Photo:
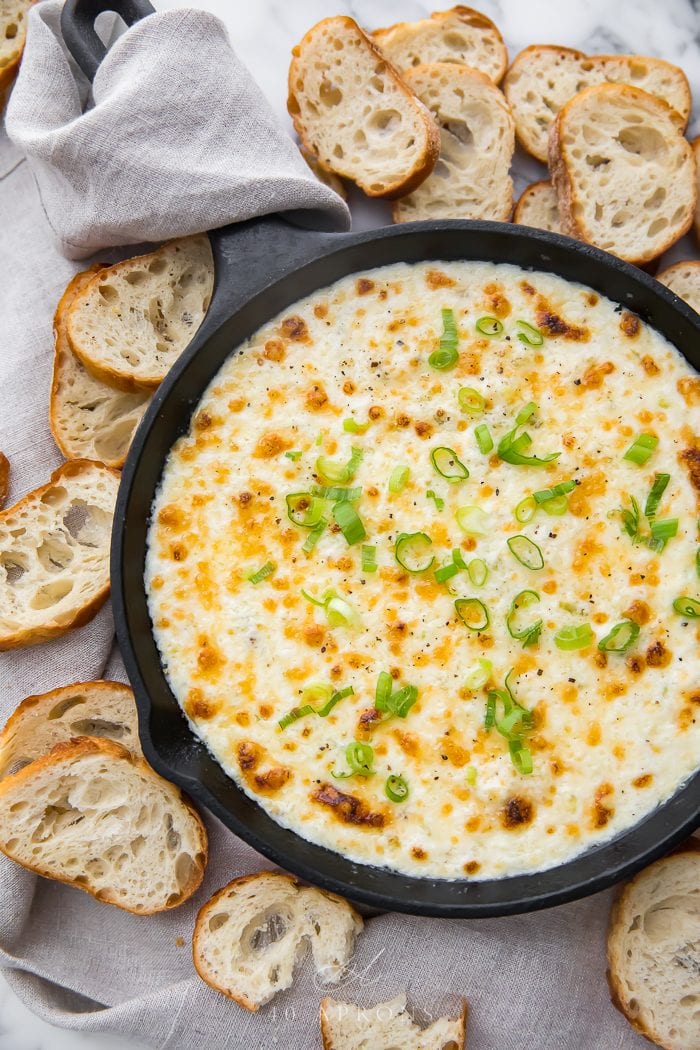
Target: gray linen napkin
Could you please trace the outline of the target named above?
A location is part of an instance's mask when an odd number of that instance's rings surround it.
[[[277,208],[324,208],[327,221],[344,222],[343,206],[308,177],[225,42],[219,24],[208,16],[185,13],[155,18],[120,41],[98,77],[95,91],[108,117],[121,110],[138,145],[116,128],[106,135],[98,106],[87,117],[79,115],[77,85],[68,72],[54,34],[59,5],[51,1],[31,12],[28,53],[11,108],[12,133],[30,154],[30,163],[0,134],[0,446],[13,465],[12,501],[45,480],[60,461],[46,422],[52,356],[51,315],[74,266],[58,253],[55,235],[71,255],[103,245],[184,233]],[[235,876],[270,865],[211,818],[211,861],[204,885],[192,901],[172,913],[143,919],[97,902],[77,890],[40,879],[0,857],[0,963],[14,991],[44,1020],[85,1032],[115,1032],[156,1050],[255,1050],[277,1046],[292,1050],[317,1050],[319,989],[308,961],[300,969],[293,988],[254,1016],[210,990],[194,973],[189,948],[196,910],[216,889]],[[460,923],[385,914],[368,921],[348,976],[331,993],[369,1006],[405,990],[427,1020],[466,995],[470,1002],[469,1050],[640,1050],[647,1045],[610,1006],[605,979],[604,934],[610,894],[524,918]],[[5,719],[24,695],[100,675],[125,679],[122,665],[112,650],[113,628],[108,607],[91,624],[56,642],[0,656],[0,718]],[[144,115],[127,112],[122,96],[135,107],[145,98],[119,79],[137,76],[143,85],[158,69],[173,90],[185,75],[195,81],[175,96],[186,110],[210,54],[218,72],[218,106],[229,90],[256,109],[225,135],[218,118],[202,112],[202,132],[219,127],[219,151],[190,133],[183,115],[160,114],[172,137],[157,137],[158,108],[148,109],[149,134],[139,131]],[[163,61],[180,32],[205,34],[214,51]],[[247,142],[252,129],[267,136],[266,168]],[[157,66],[145,60],[150,52],[161,57]],[[135,39],[147,48],[136,58]],[[176,86],[168,76],[177,67]]]

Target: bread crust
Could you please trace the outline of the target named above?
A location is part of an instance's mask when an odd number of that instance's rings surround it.
[[[20,43],[7,64],[0,69],[0,111],[5,107],[9,94],[9,90],[18,72],[24,49],[26,38],[26,16],[36,0],[26,0],[25,21],[25,26]]]
[[[111,589],[108,582],[98,593],[77,612],[71,621],[65,624],[59,624],[54,621],[49,621],[40,627],[29,627],[0,639],[0,651],[5,651],[24,646],[36,644],[56,638],[86,624],[94,617],[106,600]],[[69,479],[84,470],[86,466],[97,466],[110,473],[116,478],[120,477],[119,472],[97,461],[87,460],[72,460],[63,464],[52,473],[48,482],[26,494],[23,498],[13,505],[0,512],[0,522],[4,521],[20,508],[39,497],[51,487],[65,479]]]
[[[381,51],[369,35],[362,30],[350,16],[336,16],[321,20],[312,27],[292,50],[292,60],[289,67],[287,108],[295,130],[305,151],[315,160],[319,159],[301,116],[300,108],[292,85],[297,74],[299,59],[305,44],[310,41],[319,28],[330,23],[337,25],[342,24],[345,28],[358,33],[378,62],[384,63],[390,76],[397,87],[413,107],[420,118],[426,132],[426,144],[422,154],[411,173],[402,181],[396,181],[380,192],[363,185],[339,164],[332,169],[333,173],[356,183],[368,196],[391,200],[409,193],[423,182],[432,171],[438,159],[440,142],[439,130],[427,109],[401,79],[400,73]],[[328,167],[321,160],[322,167]]]
[[[501,48],[501,57],[498,75],[491,79],[494,84],[500,84],[506,71],[508,63],[507,49],[502,35],[498,27],[492,20],[482,13],[464,5],[457,5],[445,11],[437,11],[430,14],[428,18],[418,21],[427,21],[431,20],[437,22],[444,21],[454,16],[471,27],[476,27],[491,31],[497,39]],[[415,23],[401,22],[392,25],[374,30],[371,35],[381,49],[381,41],[396,31],[409,27]]]
[[[649,100],[669,115],[675,113],[673,109],[655,96],[629,85],[606,83],[586,88],[564,105],[554,120],[549,136],[549,165],[552,182],[556,190],[562,227],[567,235],[592,244],[584,228],[575,218],[575,210],[578,203],[572,178],[565,159],[562,141],[562,126],[574,106],[581,104],[581,100],[596,97],[603,99],[606,94],[624,95],[631,105],[641,100],[648,104]],[[640,266],[657,258],[688,231],[693,221],[693,215],[697,205],[697,183],[693,188],[693,201],[683,222],[657,247],[642,251],[626,260]],[[690,148],[686,141],[679,135],[680,139]]]
[[[0,783],[0,799],[8,790],[13,790],[24,781],[31,781],[32,777],[65,759],[73,759],[98,754],[120,761],[126,761],[151,777],[162,780],[141,757],[135,755],[116,742],[100,738],[78,737],[70,741],[59,743],[46,755],[37,759]],[[162,907],[150,908],[131,908],[103,893],[96,892],[82,882],[68,877],[59,877],[39,864],[33,865],[18,859],[0,844],[0,851],[23,867],[45,877],[80,889],[102,902],[119,908],[132,914],[149,915],[173,909],[186,901],[201,886],[208,859],[208,839],[206,829],[198,812],[190,800],[175,785],[169,784],[179,797],[181,803],[192,817],[197,831],[202,861],[199,866],[193,865],[192,877],[180,896],[177,900]]]
[[[332,1040],[332,1033],[326,1017],[326,1009],[335,1001],[330,997],[325,997],[320,1001],[319,1008],[319,1018],[323,1050],[336,1050]],[[468,1000],[463,999],[459,1018],[460,1024],[460,1031],[457,1036],[460,1041],[457,1045],[457,1050],[466,1050],[466,1034],[468,1015]]]
[[[8,458],[0,451],[0,512],[3,509],[9,492],[10,468],[10,464]]]
[[[619,1010],[631,1026],[651,1042],[665,1050],[672,1050],[669,1046],[661,1041],[661,1037],[646,1027],[640,1019],[631,1015],[626,1006],[621,981],[615,969],[615,962],[612,941],[615,929],[622,920],[623,909],[630,895],[641,877],[646,875],[653,868],[671,857],[686,854],[697,855],[700,851],[700,840],[692,837],[670,853],[640,872],[620,888],[611,908],[606,943],[607,968],[606,973],[612,1005]]]
[[[696,201],[696,206],[694,220],[694,230],[696,238],[700,243],[700,135],[690,142],[694,154],[696,165],[696,185],[698,188],[698,198]]]

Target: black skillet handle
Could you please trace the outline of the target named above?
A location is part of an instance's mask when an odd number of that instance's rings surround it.
[[[117,13],[129,27],[156,11],[148,0],[66,0],[61,12],[61,30],[63,38],[69,51],[84,74],[92,82],[99,66],[106,53],[106,49],[95,29],[95,21],[99,14],[107,11]]]

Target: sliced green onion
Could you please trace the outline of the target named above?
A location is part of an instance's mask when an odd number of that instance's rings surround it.
[[[651,536],[648,544],[651,549],[658,552],[662,551],[666,545],[667,541],[677,535],[679,523],[679,519],[675,518],[670,519],[656,520],[651,522],[650,526]]]
[[[405,487],[408,481],[410,473],[410,468],[404,465],[395,467],[390,476],[388,486],[390,492],[396,494],[401,492]]]
[[[358,613],[349,602],[338,596],[333,596],[328,599],[325,605],[326,618],[330,627],[337,627],[341,626],[348,627],[355,629],[361,626],[362,621]]]
[[[455,451],[448,447],[440,446],[431,451],[430,455],[431,461],[437,473],[449,481],[455,482],[469,478],[469,472],[467,468],[459,459]]]
[[[350,488],[334,486],[318,486],[314,485],[311,489],[311,495],[320,499],[332,501],[346,500],[352,502],[359,499],[362,493],[362,487],[356,487]]]
[[[506,619],[506,626],[512,638],[522,641],[522,649],[537,643],[543,627],[543,619],[538,619],[532,623],[519,628],[515,626],[515,618],[519,610],[540,602],[540,595],[535,590],[523,590],[516,595],[511,604]]]
[[[396,775],[390,775],[385,784],[385,793],[388,799],[395,803],[400,803],[406,800],[409,794],[409,789],[406,781],[402,776]]]
[[[507,544],[511,552],[518,562],[527,568],[534,570],[538,570],[544,568],[544,559],[540,548],[530,539],[526,535],[519,534],[508,539]]]
[[[373,763],[374,759],[374,749],[368,744],[354,741],[346,747],[345,755],[347,763],[350,768],[348,772],[340,773],[330,772],[335,779],[344,779],[356,775],[366,777],[374,775]]]
[[[489,570],[485,561],[480,558],[474,558],[468,563],[467,571],[469,578],[472,584],[477,587],[481,587],[485,584],[489,574]]]
[[[304,543],[302,546],[303,553],[309,554],[313,551],[319,540],[326,528],[328,523],[325,519],[321,519],[311,530]]]
[[[493,450],[494,442],[488,427],[486,424],[480,424],[475,428],[474,433],[477,446],[482,454],[487,454]]]
[[[524,344],[534,347],[538,347],[543,345],[544,339],[543,335],[540,330],[530,324],[522,319],[518,319],[515,324],[521,329],[517,334],[517,338]]]
[[[640,433],[624,454],[623,459],[634,463],[639,466],[645,465],[652,455],[658,444],[658,438],[653,435],[646,433]]]
[[[301,588],[301,595],[309,602],[315,606],[325,609],[329,596],[332,596],[336,592],[327,591],[321,600],[316,598],[303,588]]]
[[[430,354],[428,362],[431,367],[440,370],[451,369],[458,361],[458,336],[456,323],[452,309],[442,309],[443,333],[440,340],[439,347]]]
[[[576,483],[573,479],[556,484],[551,488],[536,491],[531,496],[537,504],[543,504],[561,496],[565,496],[576,488]]]
[[[440,512],[444,509],[445,503],[441,497],[437,496],[435,492],[430,488],[426,493],[426,498],[433,499],[437,511]]]
[[[363,452],[360,448],[352,447],[350,459],[345,463],[331,460],[324,456],[318,457],[316,461],[316,469],[328,482],[342,484],[352,480],[363,458]]]
[[[490,620],[489,613],[486,606],[481,600],[472,597],[454,600],[455,609],[459,617],[469,630],[481,632],[489,626]]]
[[[700,617],[700,601],[688,596],[680,596],[673,601],[673,610],[680,615],[689,618],[696,618]]]
[[[247,576],[248,581],[253,584],[256,585],[271,576],[276,570],[276,563],[269,561],[258,570]]]
[[[527,432],[518,433],[520,427],[524,425],[536,411],[537,407],[534,402],[530,402],[519,411],[516,417],[516,424],[500,441],[497,448],[497,454],[504,461],[514,465],[537,466],[543,466],[559,458],[562,453],[552,453],[542,457],[532,456],[525,454],[533,441]]]
[[[287,514],[290,521],[295,524],[310,529],[322,519],[324,508],[323,500],[316,498],[311,492],[299,492],[286,495]]]
[[[303,689],[302,698],[306,700],[324,700],[323,706],[316,709],[309,702],[298,708],[293,709],[278,722],[280,729],[284,729],[297,720],[310,714],[315,714],[321,717],[327,717],[335,706],[346,697],[355,693],[353,687],[349,686],[334,692],[332,686],[318,685],[313,685]]]
[[[475,321],[475,327],[478,332],[489,337],[493,337],[502,334],[504,327],[502,322],[495,317],[489,316],[483,316]]]
[[[452,561],[435,570],[434,577],[437,583],[444,583],[460,572],[460,567]]]
[[[532,495],[526,497],[518,503],[514,509],[514,518],[521,524],[528,524],[534,517],[537,510],[537,504]]]
[[[627,619],[615,625],[598,643],[598,649],[604,652],[625,653],[633,646],[640,634],[640,626],[634,621]]]
[[[484,722],[484,727],[487,731],[494,727],[507,740],[512,763],[518,772],[525,775],[531,773],[533,768],[531,752],[522,740],[522,734],[533,726],[534,720],[533,714],[517,702],[510,686],[510,679],[513,673],[511,668],[505,680],[505,688],[488,690]],[[503,711],[499,718],[499,710]]]
[[[376,546],[372,545],[363,545],[361,549],[361,567],[363,572],[368,573],[377,572]]]
[[[474,388],[470,387],[461,387],[458,391],[458,402],[461,410],[473,416],[477,416],[482,415],[485,409],[486,401],[482,394]]]
[[[358,424],[352,417],[344,419],[343,426],[344,431],[354,434],[362,434],[366,432],[370,425],[371,420],[367,420],[364,424]]]
[[[375,708],[380,711],[384,711],[388,709],[387,704],[393,689],[393,680],[391,674],[385,671],[381,671],[378,676],[375,694]]]
[[[284,453],[285,457],[295,462],[299,460],[303,454],[301,450],[291,450]]]
[[[389,672],[379,672],[375,695],[375,707],[377,711],[405,718],[418,698],[418,690],[416,686],[410,685],[404,686],[393,692],[393,680]]]
[[[623,507],[620,512],[622,521],[623,529],[631,538],[636,540],[639,535],[639,528],[641,513],[639,505],[634,496],[630,495],[630,499],[632,510]]]
[[[492,675],[493,669],[492,662],[484,658],[479,658],[476,664],[469,669],[465,677],[464,684],[467,689],[476,691],[486,685]]]
[[[592,629],[589,624],[584,624],[580,625],[572,625],[561,628],[554,634],[554,641],[557,648],[563,651],[570,651],[584,648],[591,644],[594,640],[594,635]]]
[[[435,559],[433,555],[428,556],[425,550],[421,556],[421,549],[426,548],[432,545],[432,540],[426,533],[400,533],[395,544],[395,559],[401,566],[409,572],[415,574],[426,572],[433,564]]]
[[[467,783],[472,786],[476,784],[477,778],[477,771],[475,767],[470,765],[465,769]]]
[[[468,567],[460,549],[455,547],[452,552],[452,558],[454,563],[458,566],[461,571],[466,571]]]
[[[488,535],[490,528],[490,517],[483,509],[475,505],[467,505],[458,508],[455,514],[455,518],[459,526],[467,535],[476,536],[483,536]]]
[[[348,544],[353,545],[360,542],[366,538],[366,531],[362,522],[353,505],[347,501],[340,501],[333,504],[332,513],[335,521],[340,528]]]
[[[664,493],[670,481],[670,474],[666,473],[657,473],[655,477],[645,504],[644,513],[649,520],[654,517],[659,506]]]
[[[540,504],[541,508],[548,514],[554,516],[562,516],[568,512],[568,501],[566,495],[561,495],[555,497]]]
[[[509,750],[512,762],[517,772],[523,775],[531,774],[533,770],[533,764],[532,755],[530,749],[522,743],[520,739],[509,740]]]

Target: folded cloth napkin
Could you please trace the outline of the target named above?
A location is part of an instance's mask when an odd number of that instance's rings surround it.
[[[347,229],[350,215],[343,200],[315,177],[288,136],[281,129],[256,83],[232,50],[221,20],[203,11],[181,10],[152,15],[132,27],[113,44],[94,78],[91,108],[83,109],[88,83],[66,53],[60,33],[60,1],[50,0],[30,10],[25,55],[6,115],[8,135],[25,153],[36,180],[45,214],[62,250],[69,258],[84,258],[101,248],[164,239],[279,211],[300,225],[321,229]]]
[[[269,210],[298,208],[308,221],[344,223],[343,204],[308,176],[227,45],[220,25],[205,14],[183,13],[154,17],[119,40],[95,79],[96,108],[81,115],[78,84],[63,56],[57,34],[58,4],[50,1],[32,11],[25,65],[10,108],[13,137],[27,150],[28,164],[18,149],[0,135],[0,383],[4,408],[0,414],[0,446],[13,466],[12,500],[45,481],[61,460],[48,429],[47,412],[52,357],[51,318],[56,302],[75,268],[60,255],[55,240],[72,255],[103,245],[186,233]],[[100,903],[72,888],[40,879],[0,856],[0,964],[13,989],[36,1013],[54,1024],[88,1033],[112,1032],[156,1050],[254,1050],[276,1046],[292,1050],[318,1050],[319,987],[308,962],[301,966],[292,989],[254,1016],[208,988],[193,972],[190,944],[196,911],[216,889],[235,876],[270,865],[210,818],[211,860],[204,884],[193,900],[169,914],[136,917]],[[610,1006],[605,979],[604,936],[610,897],[604,895],[539,914],[494,921],[452,922],[385,914],[368,920],[349,974],[330,993],[368,1006],[404,991],[428,1020],[466,996],[471,1003],[469,1050],[640,1050],[647,1045]],[[124,679],[123,666],[112,651],[113,629],[108,606],[90,624],[53,643],[0,655],[0,719],[5,720],[21,697],[78,680],[102,676]],[[248,137],[267,139],[265,158],[251,150]],[[103,1043],[93,1035],[85,1045],[97,1050]],[[183,34],[202,46],[182,47]],[[230,98],[254,111],[239,113]],[[145,84],[161,83],[160,96]]]

